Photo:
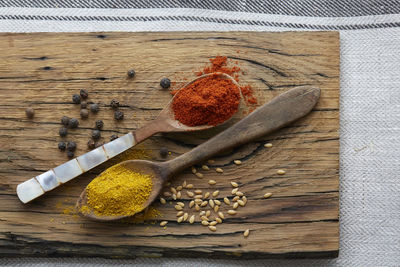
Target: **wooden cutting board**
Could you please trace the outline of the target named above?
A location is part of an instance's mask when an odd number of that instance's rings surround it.
[[[339,36],[338,32],[292,32],[276,33],[254,32],[209,32],[115,33],[74,33],[0,34],[1,55],[0,76],[0,256],[94,256],[114,258],[153,257],[171,256],[176,257],[248,258],[287,257],[334,257],[338,255],[339,233]],[[185,181],[204,191],[220,190],[219,199],[231,195],[230,181],[237,181],[248,198],[247,205],[238,209],[238,215],[227,217],[215,233],[200,224],[177,223],[172,201],[165,205],[155,204],[162,216],[143,223],[97,223],[79,217],[71,211],[82,189],[99,173],[112,163],[106,163],[25,206],[18,200],[15,191],[18,184],[66,161],[66,153],[58,151],[60,120],[63,115],[79,118],[79,107],[72,104],[71,96],[82,88],[89,89],[89,100],[101,103],[101,111],[87,120],[81,120],[79,129],[71,130],[66,140],[76,141],[78,145],[76,156],[84,153],[95,119],[103,119],[105,126],[102,134],[106,142],[113,133],[122,134],[138,128],[155,117],[171,97],[168,91],[160,89],[159,82],[162,77],[170,77],[178,86],[187,79],[195,77],[194,73],[216,55],[227,56],[242,68],[241,83],[252,85],[260,105],[294,86],[314,85],[323,89],[320,101],[308,116],[277,132],[215,158],[210,171],[202,171],[205,178],[199,179],[188,170],[174,179],[173,186]],[[166,146],[171,153],[167,158],[174,158],[222,130],[225,126],[201,133],[161,134],[153,137],[134,149],[133,154],[143,153],[155,160],[161,160],[158,154],[160,147]],[[107,106],[112,98],[119,99],[126,118],[120,123],[113,121],[113,111]],[[37,111],[33,120],[26,119],[24,111],[30,105]],[[132,67],[138,73],[133,81],[126,78],[126,71]],[[166,230],[158,225],[161,220],[169,220]],[[243,163],[239,167],[232,163],[233,159],[240,159]],[[245,229],[251,229],[249,238],[242,237]],[[211,186],[206,183],[210,179],[217,180],[217,185]],[[270,199],[264,199],[263,195],[268,192],[274,193]],[[216,166],[224,169],[224,174],[215,173]],[[286,175],[276,175],[278,169],[286,170]],[[234,122],[246,115],[241,113],[235,116]],[[266,142],[272,142],[273,148],[264,148]],[[184,194],[184,202],[188,203],[188,197]]]

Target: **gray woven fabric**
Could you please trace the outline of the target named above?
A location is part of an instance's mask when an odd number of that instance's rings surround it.
[[[130,261],[123,260],[85,259],[0,259],[0,264],[12,266],[38,266],[43,264],[57,266],[105,266],[112,265],[163,266],[330,266],[400,266],[400,147],[398,139],[400,127],[400,26],[399,1],[271,1],[267,3],[256,1],[234,1],[229,6],[226,1],[211,3],[204,1],[149,1],[147,7],[145,1],[77,1],[11,0],[0,2],[0,32],[73,31],[240,31],[324,30],[341,29],[341,149],[340,153],[341,193],[340,217],[341,225],[340,255],[338,259],[306,260],[262,260],[248,261],[200,259],[138,259]],[[77,7],[97,7],[97,9],[83,9]],[[200,7],[203,9],[182,8],[178,7]]]

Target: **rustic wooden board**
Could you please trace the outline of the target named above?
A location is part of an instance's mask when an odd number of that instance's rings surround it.
[[[339,223],[338,218],[339,188],[339,34],[335,32],[298,32],[276,33],[232,32],[228,33],[208,32],[187,32],[183,33],[145,33],[1,34],[0,99],[0,255],[27,256],[91,256],[129,258],[138,256],[223,257],[253,258],[258,257],[308,257],[337,256],[339,245]],[[170,77],[179,84],[185,77],[189,78],[214,55],[225,55],[238,62],[246,74],[240,82],[252,84],[260,103],[264,103],[275,96],[298,85],[317,85],[323,90],[318,104],[309,116],[275,133],[217,157],[212,167],[222,167],[226,172],[204,171],[205,179],[197,179],[189,170],[175,178],[173,184],[178,184],[185,180],[206,191],[213,191],[205,181],[212,178],[218,182],[216,186],[221,192],[220,197],[230,195],[229,181],[238,181],[249,200],[246,207],[239,209],[238,215],[227,218],[214,234],[201,225],[177,224],[173,205],[155,205],[163,215],[157,221],[170,220],[166,230],[153,223],[140,224],[118,223],[106,224],[89,221],[72,214],[63,214],[74,205],[79,194],[92,178],[111,163],[105,164],[27,205],[21,204],[14,192],[18,184],[65,161],[67,155],[57,150],[59,122],[63,114],[78,117],[80,108],[71,104],[71,95],[82,88],[88,88],[91,100],[102,103],[100,113],[81,123],[81,127],[69,133],[68,139],[78,141],[77,155],[86,152],[86,145],[95,117],[105,121],[103,135],[107,140],[114,131],[120,134],[136,129],[155,117],[171,97],[168,92],[159,89],[159,80],[163,77]],[[140,145],[154,160],[159,160],[158,149],[162,146],[168,147],[173,158],[220,131],[225,126],[202,133],[157,135]],[[115,123],[112,118],[113,112],[106,106],[113,97],[123,102],[126,119],[120,123]],[[36,109],[36,117],[29,121],[23,112],[28,105]],[[126,79],[126,70],[135,67],[138,76],[133,80]],[[251,235],[245,239],[242,233],[247,228],[251,229]],[[243,165],[234,166],[232,159],[242,159]],[[271,199],[261,198],[265,192],[273,192]],[[268,141],[275,145],[268,150],[262,146]],[[282,177],[276,174],[277,169],[287,170]],[[245,116],[239,113],[232,122]]]

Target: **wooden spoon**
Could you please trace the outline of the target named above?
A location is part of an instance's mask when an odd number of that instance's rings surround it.
[[[156,119],[134,132],[131,132],[115,140],[105,144],[87,153],[58,166],[46,172],[28,180],[22,183],[17,186],[17,194],[19,198],[23,203],[27,203],[62,184],[67,182],[80,175],[88,171],[143,141],[153,135],[160,132],[178,132],[204,130],[214,127],[210,125],[204,125],[192,127],[184,125],[175,119],[172,108],[172,103],[174,98],[172,98],[166,106],[160,113]],[[231,80],[235,86],[237,86],[240,92],[240,87],[236,81],[229,75],[222,73],[212,73],[210,74],[202,75],[188,83],[182,88],[184,88],[196,81],[212,75],[217,75],[221,78]],[[179,94],[179,90],[175,96]]]
[[[278,96],[268,103],[260,107],[243,119],[229,128],[188,152],[172,160],[164,162],[154,162],[142,160],[133,160],[125,161],[121,163],[127,169],[152,176],[153,187],[149,197],[144,205],[142,210],[149,206],[159,195],[163,185],[167,180],[188,167],[205,160],[219,153],[224,150],[238,146],[257,139],[290,123],[304,116],[309,113],[318,101],[320,94],[320,88],[307,86],[297,87],[285,93]],[[91,211],[80,214],[94,220],[107,221],[118,220],[129,216],[98,216]],[[82,206],[88,206],[87,199],[86,188],[80,196],[77,202],[77,207],[79,211]]]

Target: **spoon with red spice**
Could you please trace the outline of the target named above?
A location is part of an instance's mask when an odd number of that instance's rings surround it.
[[[236,81],[229,75],[222,73],[211,73],[200,76],[188,83],[181,89],[176,92],[171,100],[161,112],[156,119],[134,132],[130,132],[125,135],[99,147],[22,183],[17,186],[17,194],[20,200],[24,203],[28,202],[88,171],[141,142],[153,135],[160,132],[178,132],[204,130],[208,129],[223,123],[231,118],[238,110],[241,97],[240,87]]]
[[[172,160],[164,162],[156,162],[141,160],[133,160],[125,161],[120,164],[127,169],[137,173],[146,174],[152,177],[152,188],[149,196],[146,201],[142,206],[142,210],[149,206],[160,194],[164,182],[173,177],[183,170],[193,165],[201,162],[223,151],[255,140],[271,132],[281,128],[309,113],[318,101],[320,94],[320,89],[308,86],[302,86],[290,90],[278,96],[268,103],[263,105],[235,124],[207,141],[188,152]],[[112,216],[97,216],[88,204],[87,194],[85,188],[77,202],[77,207],[80,212],[83,206],[86,210],[80,214],[93,220],[107,221],[118,220],[132,215],[126,216],[122,215]]]

